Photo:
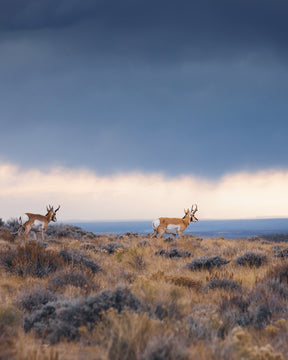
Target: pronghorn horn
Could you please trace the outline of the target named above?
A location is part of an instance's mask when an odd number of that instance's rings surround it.
[[[198,207],[196,203],[195,205],[195,210],[193,210],[193,214],[194,214],[198,211]],[[194,206],[194,205],[193,204],[193,206]],[[192,209],[191,208],[191,210],[192,210]]]
[[[60,208],[60,204],[57,209],[54,211],[56,213]]]

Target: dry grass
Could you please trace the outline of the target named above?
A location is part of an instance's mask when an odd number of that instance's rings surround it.
[[[288,265],[286,257],[280,256],[286,248],[285,243],[257,239],[250,241],[243,239],[228,240],[222,238],[214,239],[185,236],[180,240],[168,242],[130,234],[121,236],[115,235],[87,236],[78,229],[74,238],[64,236],[66,231],[71,234],[70,228],[62,229],[58,238],[56,233],[47,240],[45,246],[38,243],[21,244],[16,238],[14,242],[1,238],[0,250],[0,359],[24,360],[93,359],[105,360],[130,359],[142,360],[155,359],[214,359],[285,359],[288,348]],[[187,264],[205,261],[206,265],[192,271]],[[227,260],[214,268],[215,259]]]

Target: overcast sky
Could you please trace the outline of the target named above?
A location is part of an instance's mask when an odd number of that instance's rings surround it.
[[[57,200],[61,191],[52,179],[57,168],[63,174],[88,174],[104,181],[106,188],[102,203],[96,196],[95,203],[107,212],[105,218],[135,218],[132,208],[140,205],[138,197],[139,189],[131,195],[135,202],[121,214],[105,208],[116,199],[110,196],[115,186],[114,180],[127,175],[127,189],[122,191],[122,204],[140,173],[149,183],[157,174],[162,180],[161,192],[170,181],[179,181],[166,197],[164,192],[159,199],[148,195],[152,215],[167,209],[165,214],[187,207],[195,200],[204,202],[203,217],[245,217],[245,211],[232,213],[237,205],[226,200],[226,213],[211,213],[202,196],[212,189],[239,174],[259,179],[264,176],[273,176],[275,188],[263,189],[260,198],[271,197],[273,212],[257,209],[247,216],[287,216],[288,205],[280,205],[273,193],[283,182],[275,180],[275,176],[285,177],[288,170],[288,120],[288,45],[288,2],[278,0],[200,0],[144,0],[0,0],[0,166],[2,192],[0,202],[11,205],[11,193],[4,186],[7,182],[7,166],[12,166],[15,178],[36,171],[44,178],[52,177],[49,192],[42,189],[37,201],[24,191],[25,184],[17,182],[22,204],[15,202],[8,213],[1,209],[4,217],[23,209],[32,210],[29,199],[39,211],[50,198]],[[179,187],[184,176],[194,183],[193,191],[188,189],[187,203],[177,202]],[[63,218],[101,218],[101,211],[91,215],[92,205],[84,214],[63,212]],[[253,207],[253,192],[245,180],[241,186],[249,196]],[[148,202],[146,212],[138,214],[137,218],[150,218]],[[77,191],[72,186],[70,194],[60,200],[65,203]],[[227,198],[233,197],[240,189],[235,189]],[[211,201],[212,209],[220,205]]]

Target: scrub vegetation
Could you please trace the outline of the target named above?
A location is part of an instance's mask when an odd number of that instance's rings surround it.
[[[188,235],[176,240],[167,237],[159,240],[133,233],[121,235],[93,234],[77,227],[60,225],[50,226],[46,233],[45,242],[31,238],[24,244],[16,237],[6,235],[16,226],[12,220],[8,223],[0,222],[0,359],[31,360],[83,359],[104,360],[147,360],[232,359],[279,360],[287,358],[288,348],[288,247],[285,236],[265,238],[257,237],[246,239],[201,238]]]

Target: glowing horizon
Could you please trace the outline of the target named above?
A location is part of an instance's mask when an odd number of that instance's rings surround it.
[[[285,218],[288,214],[288,194],[286,190],[288,181],[288,170],[273,170],[250,173],[245,172],[228,174],[217,180],[213,180],[191,176],[172,177],[168,178],[160,174],[127,173],[110,176],[99,176],[93,171],[81,169],[74,170],[57,167],[45,172],[34,168],[23,170],[12,164],[6,163],[0,163],[0,193],[1,209],[0,218],[7,219],[14,218],[25,212],[44,213],[48,203],[55,206],[62,205],[58,217],[58,221],[127,221],[152,219],[160,216],[181,217],[183,213],[183,208],[191,207],[192,203],[197,203],[199,210],[198,215],[200,219],[218,220],[260,218]]]

